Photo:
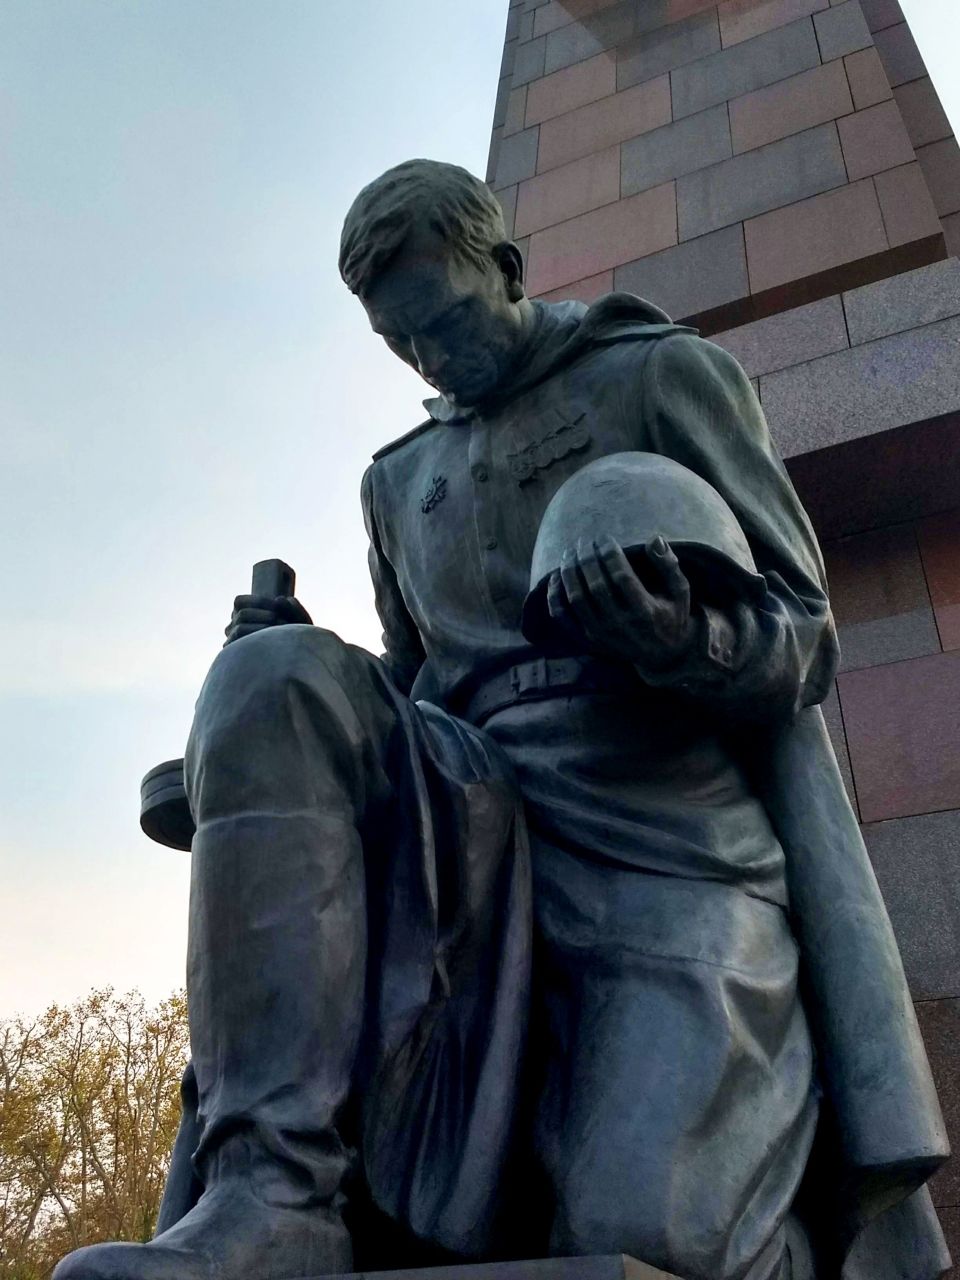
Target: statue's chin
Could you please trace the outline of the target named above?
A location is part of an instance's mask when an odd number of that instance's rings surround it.
[[[459,408],[470,407],[481,403],[492,396],[496,390],[500,379],[478,379],[470,383],[464,383],[455,388],[448,390],[442,390],[441,393],[450,404]]]
[[[454,389],[439,388],[440,393],[451,405],[462,408],[473,404],[481,397],[471,386],[462,386]]]
[[[493,355],[486,359],[474,364],[469,373],[465,372],[448,386],[442,386],[434,388],[451,404],[460,408],[473,406],[482,402],[493,394],[503,379],[503,365]]]

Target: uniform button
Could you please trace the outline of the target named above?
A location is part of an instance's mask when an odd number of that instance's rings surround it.
[[[488,471],[482,466],[476,468],[474,473],[475,479],[479,482],[486,482],[488,479]]]
[[[497,548],[498,543],[496,538],[489,538],[485,544],[487,550],[491,551]]]

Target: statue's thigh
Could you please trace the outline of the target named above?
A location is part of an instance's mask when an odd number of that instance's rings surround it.
[[[537,1121],[537,1149],[553,1190],[552,1253],[627,1252],[690,1279],[777,1275],[780,1227],[802,1176],[816,1119],[810,1041],[796,991],[796,951],[777,908],[742,899],[734,890],[583,863],[563,855],[553,856],[544,872],[542,854],[534,888],[540,926],[538,1001],[544,1029],[543,1085]]]
[[[393,687],[380,661],[317,626],[292,625],[265,629],[228,645],[216,659],[201,690],[186,753],[185,769],[187,789],[195,816],[210,818],[233,813],[237,808],[270,809],[277,803],[329,811],[351,799],[349,807],[355,810],[388,802],[393,790],[387,760],[402,717],[412,714],[409,703]]]

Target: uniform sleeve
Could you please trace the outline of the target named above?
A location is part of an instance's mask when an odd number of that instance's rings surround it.
[[[831,686],[839,656],[820,551],[812,527],[772,442],[759,402],[739,363],[719,347],[692,335],[677,335],[659,341],[643,366],[642,413],[654,450],[683,464],[704,478],[725,498],[741,525],[768,590],[760,605],[740,601],[725,609],[698,606],[699,642],[695,652],[678,668],[648,677],[650,683],[681,688],[695,698],[745,719],[772,719],[793,714],[803,706],[820,702]]]
[[[374,474],[376,464],[372,464],[364,474],[361,486],[361,499],[366,529],[369,538],[368,563],[374,589],[376,609],[384,630],[382,639],[385,651],[381,657],[396,687],[404,694],[409,694],[417,674],[426,658],[419,632],[403,601],[395,571],[384,554],[375,517]]]

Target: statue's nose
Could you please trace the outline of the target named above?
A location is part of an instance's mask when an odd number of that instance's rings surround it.
[[[419,371],[422,377],[429,382],[434,382],[448,361],[448,355],[438,344],[421,339],[416,339],[413,345]]]

